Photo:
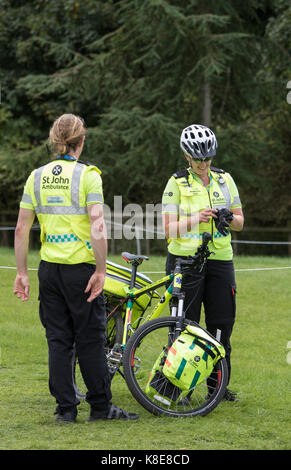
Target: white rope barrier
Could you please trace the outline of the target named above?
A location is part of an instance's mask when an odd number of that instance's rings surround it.
[[[239,240],[234,240],[230,241],[233,243],[250,244],[264,244],[287,245],[291,245],[291,242],[282,241],[257,241]]]
[[[239,269],[235,269],[235,272],[242,272],[261,271],[277,270],[286,269],[291,269],[291,265],[290,267],[279,267],[261,268],[257,268]],[[165,274],[165,272],[164,271],[160,272],[154,271],[150,272],[144,271],[140,273],[143,274]]]
[[[0,269],[9,269],[16,270],[16,267],[8,266],[0,266]],[[28,268],[28,270],[35,271],[39,270],[37,269],[39,268]]]

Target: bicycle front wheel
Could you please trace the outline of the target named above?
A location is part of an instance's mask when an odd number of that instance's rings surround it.
[[[210,376],[190,391],[188,395],[182,399],[175,402],[168,395],[162,398],[160,394],[149,395],[146,389],[153,366],[165,346],[170,347],[174,340],[178,318],[168,317],[153,320],[146,323],[135,331],[128,341],[123,358],[123,367],[125,379],[129,389],[136,400],[146,409],[150,412],[156,415],[165,415],[175,417],[193,417],[199,415],[205,416],[209,413],[219,404],[223,397],[227,385],[228,375],[226,360],[223,358],[218,361],[213,370]],[[173,398],[179,389],[173,385],[171,392]],[[183,329],[192,322],[185,319]]]

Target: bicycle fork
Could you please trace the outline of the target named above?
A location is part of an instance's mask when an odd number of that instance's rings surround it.
[[[178,260],[174,273],[174,278],[173,283],[172,296],[175,301],[176,305],[173,305],[171,312],[171,316],[178,318],[178,320],[175,331],[175,337],[177,338],[180,334],[183,328],[184,312],[184,304],[185,294],[182,290],[182,271],[180,262]]]

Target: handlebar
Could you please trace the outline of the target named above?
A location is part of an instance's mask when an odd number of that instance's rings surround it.
[[[198,270],[199,273],[201,273],[203,269],[208,257],[212,254],[208,247],[208,242],[212,241],[212,237],[210,233],[204,232],[202,236],[202,243],[198,248],[194,256],[189,256],[184,258],[180,257],[176,258],[176,263],[174,271],[173,287],[172,292],[173,297],[180,298],[181,294],[183,297],[184,293],[181,291],[182,281],[182,277],[193,269]]]
[[[208,232],[204,232],[202,236],[202,243],[198,250],[201,249],[203,251],[205,250],[209,242],[213,240],[212,235]]]
[[[212,241],[212,237],[210,233],[204,232],[202,236],[202,243],[198,248],[194,256],[183,257],[177,257],[175,267],[173,274],[174,275],[172,283],[172,294],[173,298],[180,299],[184,298],[185,293],[182,289],[182,284],[183,276],[188,273],[184,271],[190,272],[190,270],[194,269],[201,273],[203,269],[208,257],[212,254],[208,247],[208,242]]]
[[[179,261],[180,266],[191,266],[195,268],[193,269],[198,269],[200,273],[201,272],[204,266],[207,259],[210,255],[215,253],[209,251],[208,244],[208,243],[213,240],[212,235],[208,232],[204,232],[202,235],[202,243],[198,248],[194,256],[189,256],[185,259],[180,258]]]

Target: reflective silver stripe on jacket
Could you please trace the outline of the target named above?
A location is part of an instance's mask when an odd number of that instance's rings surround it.
[[[25,193],[24,192],[22,198],[21,202],[26,203],[33,205],[33,203],[30,195],[29,195]]]
[[[35,210],[36,214],[44,214],[65,215],[83,215],[87,214],[87,207],[75,208],[72,206],[56,206],[50,205],[52,206],[39,206],[35,207]]]
[[[87,196],[86,201],[87,203],[92,202],[101,202],[101,203],[103,202],[103,198],[102,198],[101,194],[95,193],[89,193]]]
[[[231,194],[227,184],[224,178],[222,177],[218,179],[217,182],[218,183],[225,200],[225,207],[228,209],[232,208],[231,207]]]
[[[233,205],[241,205],[241,201],[239,197],[240,196],[235,196],[233,200],[232,206]]]
[[[162,207],[162,211],[163,213],[168,212],[175,213],[179,213],[179,205],[173,204],[163,204]]]
[[[80,182],[81,174],[84,168],[84,164],[76,163],[72,176],[71,189],[71,202],[72,206],[78,209],[80,208],[79,201],[79,194]]]
[[[84,164],[76,163],[72,176],[71,189],[71,206],[49,205],[42,205],[41,202],[40,192],[42,172],[46,165],[41,167],[36,170],[34,180],[34,192],[37,204],[35,208],[36,213],[46,214],[69,215],[82,215],[87,214],[87,207],[80,207],[79,198],[79,194],[81,174],[84,168]]]
[[[44,168],[44,166],[42,166],[35,171],[34,180],[34,194],[36,199],[37,207],[35,207],[36,213],[37,211],[39,212],[38,208],[42,207],[41,206],[40,189],[41,175]]]

